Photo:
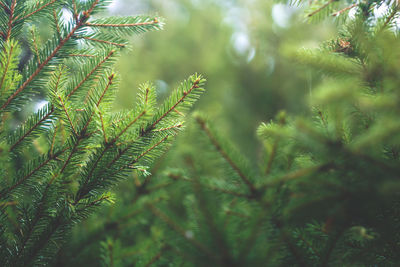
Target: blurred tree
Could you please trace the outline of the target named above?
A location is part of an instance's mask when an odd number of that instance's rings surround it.
[[[135,40],[139,48],[129,56],[124,56],[118,63],[123,79],[116,105],[129,107],[133,104],[126,101],[136,93],[134,89],[138,84],[147,79],[153,80],[162,79],[157,82],[161,95],[165,94],[176,82],[174,73],[190,73],[194,70],[204,73],[207,77],[209,90],[198,104],[199,108],[211,115],[225,135],[232,137],[246,155],[253,157],[258,144],[253,130],[260,122],[272,119],[278,110],[283,109],[295,112],[307,112],[301,96],[308,92],[313,80],[318,80],[318,74],[311,75],[310,71],[295,65],[281,54],[284,48],[293,44],[300,46],[315,46],[322,40],[329,38],[334,33],[332,24],[321,25],[312,25],[304,23],[296,10],[287,7],[274,16],[284,16],[288,10],[292,13],[283,28],[276,22],[272,15],[275,6],[272,1],[191,1],[187,0],[143,1],[134,1],[135,5],[130,2],[120,0],[112,11],[113,13],[136,12],[157,12],[166,18],[167,22],[166,30],[160,34],[147,36],[145,39]]]

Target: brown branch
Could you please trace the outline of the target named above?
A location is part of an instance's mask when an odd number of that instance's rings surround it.
[[[100,104],[106,93],[111,85],[112,85],[114,77],[115,77],[115,74],[111,74],[108,78],[109,81],[106,87],[103,91],[102,94],[97,103],[96,105],[98,108]]]
[[[36,40],[36,37],[33,29],[32,28],[31,33],[32,35],[34,48],[39,65],[40,63],[41,65],[39,53]]]
[[[8,26],[7,32],[5,37],[5,41],[8,41],[11,35],[11,33],[13,25],[14,13],[16,4],[16,0],[12,0],[14,1],[11,4],[11,6],[8,13],[9,13],[9,17]]]
[[[106,143],[108,143],[105,129],[104,124],[103,118],[101,112],[99,111],[100,120],[102,128],[104,140],[104,143],[108,144]]]
[[[265,172],[266,176],[267,175],[271,172],[272,168],[272,164],[275,158],[278,146],[278,141],[276,140],[273,145],[272,148],[272,150],[270,156],[268,160],[267,165]]]
[[[330,1],[326,3],[322,6],[316,10],[309,14],[308,13],[308,17],[310,17],[318,13],[324,9],[332,3],[338,0],[330,0]]]
[[[51,115],[54,111],[54,107],[52,107],[50,112],[45,115],[33,126],[22,136],[11,146],[9,150],[10,152],[20,143],[29,135],[43,122],[47,120]]]
[[[117,43],[109,41],[97,39],[89,37],[82,37],[80,38],[96,42],[108,44],[117,46],[121,47],[125,47],[127,45],[123,44]]]
[[[1,95],[3,94],[3,90],[1,90],[2,87],[4,83],[6,75],[7,74],[11,59],[13,48],[14,50],[14,46],[11,46],[10,49],[8,56],[8,59],[5,67],[4,68],[4,72],[0,82],[0,88],[1,92],[0,96]]]
[[[112,74],[108,77],[108,81],[109,80],[98,101],[96,104],[96,107],[100,107],[99,106],[104,96],[113,82],[113,78],[116,76],[113,74]],[[90,123],[95,112],[96,111],[93,111],[85,125],[81,131],[81,133],[85,133]]]
[[[84,22],[92,12],[94,8],[98,3],[98,0],[96,0],[91,7],[85,14],[81,19],[66,37],[60,41],[60,42],[50,55],[45,59],[43,63],[38,66],[33,74],[16,90],[0,108],[0,110],[2,110],[6,108],[16,96],[22,92],[34,79],[41,71],[50,61],[51,59],[55,57],[58,52],[64,45],[74,34],[84,23]],[[16,0],[14,0],[15,3]]]
[[[126,24],[105,24],[89,23],[85,23],[85,26],[96,27],[132,27],[141,26],[157,24],[160,22],[156,19],[152,20],[154,21],[138,23]]]
[[[169,130],[174,129],[180,128],[184,125],[180,124],[177,124],[179,125],[175,125],[168,127],[155,130],[155,132],[160,132]]]
[[[399,9],[399,2],[396,0],[395,6],[390,14],[386,19],[384,25],[383,23],[382,29],[384,29],[390,22],[394,17],[395,16]]]
[[[121,131],[111,142],[111,143],[115,143],[127,130],[143,116],[147,113],[146,112],[145,110],[143,111],[136,117]]]
[[[265,188],[279,184],[287,182],[291,180],[297,179],[316,172],[325,171],[329,170],[334,165],[331,163],[325,163],[327,164],[323,164],[310,167],[301,169],[294,171],[275,179],[272,181],[268,183],[262,185],[261,188],[265,189]]]
[[[232,195],[237,197],[241,197],[249,199],[252,197],[250,195],[232,191],[221,188],[215,187],[209,185],[201,184],[202,186],[214,191],[216,191],[227,194]],[[184,181],[191,182],[193,183],[196,182],[195,180],[180,176],[181,175],[177,175],[169,174],[168,177],[174,180],[180,179]]]
[[[0,1],[0,6],[3,8],[6,13],[9,13],[9,9],[4,3]]]
[[[53,155],[54,146],[55,142],[56,134],[57,136],[58,125],[57,125],[54,130],[54,133],[52,139],[50,150],[50,155]]]
[[[21,142],[37,127],[44,121],[47,120],[54,111],[54,106],[52,106],[50,112],[44,116],[41,120],[32,127],[14,144],[10,147],[9,151],[11,151]],[[60,80],[63,73],[64,72],[60,72],[57,78],[57,81],[55,87],[55,91],[57,92]]]
[[[21,19],[24,20],[33,15],[42,10],[48,6],[49,6],[55,3],[58,0],[52,0],[52,1],[44,5],[32,12],[26,15]]]
[[[254,185],[250,182],[250,180],[229,156],[226,152],[221,146],[215,137],[207,126],[204,120],[198,117],[197,116],[197,121],[210,140],[211,142],[217,150],[228,163],[232,168],[239,176],[243,182],[247,185],[250,191],[253,195],[256,194],[257,190]]]
[[[166,140],[167,140],[169,136],[168,135],[166,136],[158,142],[156,143],[148,149],[142,153],[134,160],[129,164],[131,165],[138,162],[139,160],[153,150]]]
[[[60,171],[60,174],[62,174],[69,163],[74,153],[76,152],[78,144],[79,144],[79,140],[80,140],[79,138],[78,141],[75,143],[73,148],[67,159],[63,165]]]
[[[110,142],[104,144],[106,145],[99,156],[96,160],[88,174],[86,178],[82,187],[81,186],[82,190],[78,191],[76,199],[74,203],[75,206],[83,196],[81,192],[85,188],[89,181],[89,180],[93,174],[94,171],[100,161],[105,154],[120,137],[127,129],[135,123],[138,119],[145,114],[145,111],[144,111],[136,117],[132,122],[127,125],[125,129]],[[123,150],[125,152],[120,152],[118,156],[111,161],[114,162],[124,153],[128,150],[128,147]],[[109,164],[108,168],[111,165]]]
[[[70,54],[67,56],[74,57],[97,57],[95,55],[81,54]]]
[[[170,218],[160,210],[153,205],[149,203],[145,205],[148,206],[150,210],[155,216],[159,218],[172,228],[175,231],[192,244],[197,248],[212,258],[216,258],[215,257],[212,252],[208,250],[206,246],[205,246],[194,238],[188,238],[184,229],[182,228],[177,224]]]
[[[73,95],[82,85],[82,84],[86,82],[89,77],[105,62],[110,58],[115,51],[113,50],[111,51],[110,51],[106,57],[93,68],[79,84],[67,95],[67,99]]]
[[[65,149],[54,155],[49,157],[48,159],[43,162],[29,173],[26,175],[16,183],[7,189],[6,195],[7,194],[8,194],[14,190],[20,185],[28,179],[34,174],[49,163],[51,161],[55,159],[66,151],[69,148],[65,148]]]
[[[62,96],[58,96],[59,99],[61,103],[63,109],[69,122],[70,126],[71,126],[73,131],[76,136],[78,135],[73,124],[68,112],[61,97]]]
[[[39,206],[36,210],[36,213],[34,218],[30,224],[28,233],[24,233],[23,237],[24,237],[16,258],[19,258],[23,251],[24,251],[26,244],[33,232],[34,228],[39,220],[42,212],[43,211],[44,201],[48,191],[50,187],[58,175],[59,174],[55,174],[51,179],[47,185],[42,195]]]
[[[161,257],[162,253],[161,251],[155,255],[145,266],[145,267],[149,267],[159,260]]]
[[[58,21],[58,19],[55,9],[53,9],[53,13],[54,23],[55,23],[57,32],[60,39],[61,39],[61,33]]]
[[[356,4],[353,4],[336,12],[331,15],[334,16],[334,17],[339,15],[353,8],[354,7],[358,6],[358,3],[354,3]]]
[[[154,129],[157,124],[162,120],[182,102],[183,102],[187,95],[191,93],[195,88],[199,88],[198,84],[200,83],[200,78],[199,78],[195,80],[191,88],[186,92],[184,92],[183,96],[167,111],[158,119],[151,125],[149,129]]]
[[[75,14],[73,14],[76,21],[78,21],[78,16],[77,7],[75,1],[76,0],[72,0],[73,7],[74,13]]]

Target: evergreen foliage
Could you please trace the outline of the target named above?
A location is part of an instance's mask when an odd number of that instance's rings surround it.
[[[122,48],[127,47],[129,36],[163,28],[162,18],[146,16],[97,18],[97,14],[110,4],[108,0],[44,0],[39,1],[1,0],[0,5],[0,207],[0,266],[30,266],[47,265],[52,261],[74,225],[86,218],[99,206],[114,201],[109,189],[133,170],[147,174],[147,165],[166,149],[182,127],[184,113],[198,98],[203,90],[204,79],[196,74],[184,81],[160,107],[156,106],[156,89],[151,83],[141,85],[135,109],[114,113],[111,108],[118,85],[118,76],[112,68]],[[40,94],[46,98],[47,103],[19,125],[15,115],[30,102],[31,97]],[[27,63],[22,61],[20,43],[29,42],[30,51],[23,51],[31,55]],[[49,38],[48,42],[40,42],[35,26],[45,27]]]
[[[85,222],[58,256],[57,265],[72,266],[78,263],[111,266],[384,266],[397,266],[400,261],[399,210],[400,167],[399,160],[400,138],[399,110],[400,59],[398,30],[394,27],[399,8],[397,1],[323,1],[322,7],[313,16],[341,15],[354,7],[357,11],[354,18],[340,19],[338,23],[338,37],[323,44],[319,49],[288,51],[289,56],[298,64],[311,70],[322,77],[320,82],[312,87],[307,97],[311,115],[296,115],[280,112],[274,121],[261,124],[257,131],[262,147],[262,155],[259,163],[253,164],[224,137],[219,134],[218,126],[201,114],[195,115],[187,138],[189,145],[170,150],[162,162],[153,166],[149,176],[135,176],[119,190],[122,200],[113,207]],[[389,6],[387,13],[377,19],[373,13],[376,7],[384,4]],[[344,6],[324,14],[317,14],[335,2]],[[185,162],[184,166],[176,166],[174,162]]]

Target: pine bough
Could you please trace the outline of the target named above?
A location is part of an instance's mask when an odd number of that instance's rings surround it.
[[[135,109],[113,113],[111,108],[118,84],[118,76],[112,68],[122,48],[127,46],[129,36],[162,28],[163,21],[159,18],[145,16],[96,18],[95,14],[100,13],[110,2],[106,0],[44,0],[40,1],[10,0],[0,0],[0,167],[0,261],[2,266],[20,266],[43,265],[52,259],[72,226],[86,217],[103,203],[113,201],[108,189],[134,169],[140,172],[146,172],[146,165],[158,156],[182,127],[183,119],[182,115],[198,98],[203,90],[204,79],[198,75],[191,76],[178,87],[161,107],[156,107],[156,95],[154,86],[148,83],[141,86]],[[47,104],[16,127],[15,113],[25,107],[32,97],[39,93],[46,98]],[[22,40],[28,40],[31,55],[27,63],[20,61]],[[48,26],[49,41],[40,42],[35,25]]]

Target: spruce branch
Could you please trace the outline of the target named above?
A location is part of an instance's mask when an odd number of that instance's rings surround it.
[[[67,99],[74,95],[77,90],[96,72],[106,61],[110,59],[110,58],[115,52],[115,50],[111,50],[93,69],[75,86],[67,96]]]
[[[48,57],[40,64],[38,65],[36,69],[24,83],[14,92],[0,108],[0,111],[5,109],[35,78],[50,61],[52,59],[56,56],[60,49],[64,46],[66,42],[70,40],[77,30],[81,28],[84,23],[90,15],[95,7],[98,3],[98,0],[95,0],[90,9],[85,12],[81,17],[77,23],[68,34],[64,39],[60,40],[59,44],[58,44]],[[15,0],[12,2],[14,3],[17,1]]]
[[[341,14],[359,5],[357,4],[359,3],[355,3],[338,11],[332,14],[333,17],[339,16]]]
[[[41,11],[45,8],[52,5],[58,1],[60,0],[51,0],[51,1],[43,5],[30,13],[26,15],[22,18],[21,19],[21,20],[25,20],[35,14]]]
[[[149,25],[154,25],[159,24],[159,20],[156,18],[153,19],[155,20],[148,22],[142,22],[134,23],[128,24],[130,23],[124,24],[110,24],[94,23],[90,23],[88,22],[84,25],[88,26],[93,27],[113,27],[111,28],[118,27],[133,27]]]
[[[11,35],[11,33],[14,21],[14,13],[17,2],[17,0],[12,0],[10,8],[7,8],[8,14],[9,14],[8,25],[7,31],[4,38],[6,42],[7,41],[10,39]]]
[[[146,205],[155,216],[159,218],[175,231],[181,236],[196,247],[197,248],[211,258],[216,258],[216,257],[212,252],[208,250],[208,248],[198,241],[192,237],[193,238],[188,238],[186,234],[184,229],[183,229],[164,213],[152,204],[151,203],[147,203]]]
[[[162,121],[171,111],[175,110],[176,107],[184,101],[187,96],[191,94],[194,89],[199,88],[200,88],[201,78],[202,77],[197,77],[193,82],[191,87],[190,87],[188,91],[183,91],[183,95],[176,101],[174,105],[173,105],[164,113],[160,116],[156,120],[148,129],[154,129],[158,123]]]
[[[11,43],[9,49],[6,49],[6,62],[3,66],[4,62],[0,63],[2,65],[3,69],[3,75],[1,76],[0,85],[0,91],[1,89],[0,96],[1,96],[5,90],[5,88],[3,91],[3,85],[9,71],[9,68],[12,60],[13,52],[14,49],[16,44]]]
[[[255,186],[250,181],[250,180],[242,171],[238,166],[229,156],[219,143],[218,141],[207,126],[205,120],[199,117],[196,117],[196,121],[197,121],[201,128],[206,134],[216,149],[228,163],[232,168],[239,176],[249,189],[252,195],[257,195],[257,190]]]
[[[37,166],[28,173],[19,179],[11,186],[5,189],[4,193],[0,196],[0,198],[3,198],[7,196],[18,187],[28,180],[31,177],[40,170],[44,167],[48,165],[51,161],[55,160],[66,151],[68,150],[68,148],[64,148],[64,149],[58,152],[48,156]]]
[[[101,43],[112,45],[120,47],[127,47],[125,46],[127,45],[118,43],[105,40],[96,39],[94,38],[88,37],[84,36],[86,37],[80,37],[80,38],[91,41]]]
[[[329,0],[328,2],[324,4],[319,8],[306,16],[311,17],[320,12],[331,4],[336,1],[339,1],[337,0]]]

